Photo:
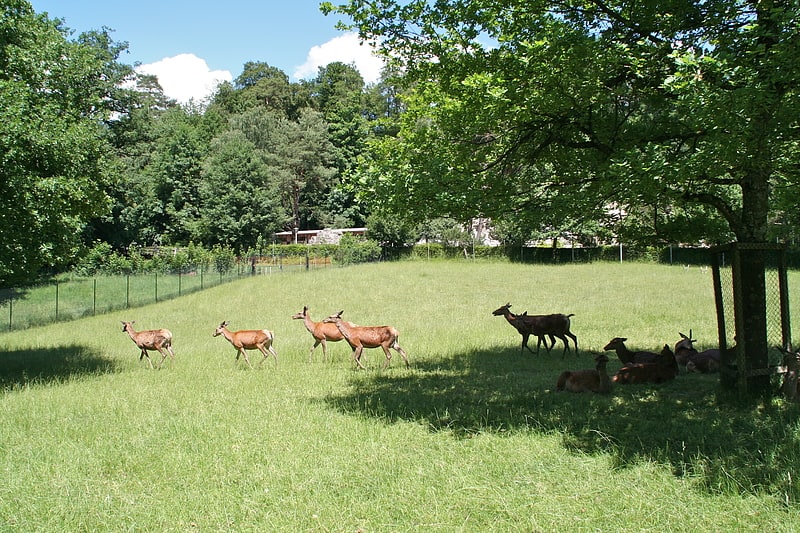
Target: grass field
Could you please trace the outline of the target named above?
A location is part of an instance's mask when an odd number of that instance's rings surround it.
[[[553,392],[561,370],[593,367],[592,358],[612,336],[627,336],[630,348],[657,350],[691,328],[700,348],[711,346],[716,333],[710,275],[698,269],[641,264],[539,266],[476,262],[397,262],[318,270],[302,274],[245,279],[149,306],[0,335],[0,531],[310,531],[314,532],[457,531],[800,531],[800,407],[777,400],[752,405],[722,401],[716,376],[682,375],[667,385],[617,387],[607,397]],[[385,371],[381,351],[366,351],[367,371],[355,371],[347,344],[329,344],[330,362],[322,362],[320,347],[308,363],[312,339],[301,322],[289,319],[307,304],[315,321],[344,308],[344,318],[363,325],[393,324],[412,362],[407,370],[398,356]],[[520,354],[520,335],[491,311],[509,301],[514,311],[575,313],[572,330],[579,338],[580,354]],[[137,348],[121,330],[120,320],[135,320],[138,328],[168,327],[174,332],[176,361],[155,372],[139,361]],[[211,338],[215,327],[225,319],[232,329],[269,328],[275,333],[279,364],[251,352],[255,370],[234,362],[235,350],[221,337]],[[800,299],[800,274],[790,273],[790,298]],[[800,333],[799,312],[793,313],[793,331]],[[613,357],[609,371],[620,366]]]

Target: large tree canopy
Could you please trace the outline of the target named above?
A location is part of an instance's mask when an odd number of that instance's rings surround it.
[[[364,39],[377,42],[416,87],[399,135],[378,145],[368,185],[370,194],[405,212],[437,210],[440,214],[501,216],[510,212],[536,222],[538,213],[553,211],[600,220],[612,205],[630,213],[650,208],[655,226],[679,205],[688,204],[710,207],[740,241],[765,241],[768,237],[768,218],[772,191],[798,198],[797,157],[800,67],[797,1],[673,0],[651,2],[558,0],[369,1],[353,0],[343,5],[324,4],[322,9],[349,14]],[[707,218],[709,209],[693,210]]]
[[[534,225],[559,217],[579,222],[581,216],[600,221],[606,214],[647,213],[655,230],[676,211],[697,229],[710,214],[724,221],[736,241],[761,244],[769,239],[770,201],[778,208],[796,205],[800,199],[799,157],[800,5],[796,0],[657,0],[650,2],[623,0],[351,0],[343,5],[323,4],[323,11],[338,11],[351,17],[362,38],[377,43],[415,85],[399,135],[379,141],[363,183],[370,196],[401,212],[432,214],[514,216]],[[751,369],[767,367],[766,300],[763,260],[753,253],[741,260],[744,330],[736,333]],[[754,378],[755,390],[764,389],[770,382],[765,376]]]
[[[77,40],[70,40],[68,30],[43,15],[36,15],[30,5],[22,0],[9,0],[0,5],[0,184],[0,287],[27,282],[43,267],[60,265],[72,259],[80,243],[80,235],[86,221],[105,212],[109,204],[104,186],[108,183],[105,122],[122,104],[120,81],[132,72],[115,61],[125,46],[112,42],[105,31],[82,34]]]

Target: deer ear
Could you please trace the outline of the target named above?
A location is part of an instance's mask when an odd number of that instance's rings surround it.
[[[340,317],[341,317],[342,313],[343,315],[344,310],[342,310],[338,312],[337,316]]]

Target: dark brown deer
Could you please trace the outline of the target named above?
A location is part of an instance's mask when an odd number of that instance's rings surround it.
[[[578,348],[577,337],[570,332],[571,318],[575,314],[568,314],[528,315],[527,311],[518,317],[532,333],[540,339],[547,335],[550,339],[552,343],[550,349],[555,345],[554,337],[561,339],[564,344],[564,350],[562,353],[562,358],[570,349],[567,337],[572,338],[575,348],[575,354],[578,355]]]
[[[555,338],[551,334],[550,339],[551,345],[547,346],[547,339],[542,335],[536,335],[537,340],[536,345],[536,353],[528,347],[528,340],[532,334],[530,326],[520,317],[523,315],[516,315],[511,312],[511,303],[499,307],[491,313],[495,316],[503,316],[509,324],[517,330],[522,337],[522,346],[519,351],[525,354],[525,347],[530,352],[538,355],[540,347],[544,341],[544,346],[548,353],[556,342]]]
[[[266,329],[258,330],[243,330],[232,332],[227,329],[228,321],[223,321],[215,330],[213,334],[214,338],[222,334],[237,350],[236,361],[242,356],[249,367],[252,369],[246,350],[258,349],[263,354],[262,363],[267,359],[270,353],[273,355],[276,365],[278,355],[272,346],[274,339],[273,332]]]
[[[654,352],[644,351],[632,351],[626,347],[624,343],[627,341],[627,338],[615,337],[603,348],[606,351],[615,351],[620,361],[625,365],[635,363],[652,363],[660,359],[660,354]]]
[[[596,365],[595,369],[588,369],[573,371],[565,371],[559,376],[556,386],[556,391],[584,392],[605,393],[611,392],[612,384],[606,370],[606,365],[609,360],[605,354],[601,353],[595,356]]]
[[[675,343],[675,356],[677,363],[681,366],[685,366],[688,372],[712,373],[719,371],[721,353],[719,349],[711,349],[700,352],[694,348],[693,344],[697,340],[692,338],[692,329],[688,337],[679,331],[681,339]]]
[[[406,367],[410,366],[406,352],[401,348],[398,342],[399,332],[393,326],[355,326],[343,320],[341,316],[344,311],[340,312],[323,320],[323,322],[335,324],[353,350],[353,358],[359,368],[366,369],[361,362],[361,356],[364,348],[382,348],[386,358],[383,368],[388,366],[392,357],[390,348],[396,350],[404,360]]]
[[[657,360],[651,363],[630,363],[622,367],[615,375],[612,379],[613,382],[621,384],[662,383],[672,380],[678,375],[679,369],[673,353],[669,346],[665,344]]]
[[[323,357],[323,361],[327,361],[327,342],[337,342],[343,340],[344,337],[335,324],[322,321],[318,322],[314,322],[311,318],[308,312],[308,307],[304,306],[303,311],[292,316],[292,319],[302,319],[306,328],[315,340],[315,341],[309,353],[308,361],[311,362],[314,351],[318,345],[322,344]]]
[[[146,356],[151,370],[153,366],[147,350],[155,350],[162,354],[162,358],[158,365],[159,370],[168,354],[173,362],[175,356],[172,347],[173,334],[167,329],[144,330],[139,332],[135,331],[132,325],[135,321],[128,322],[122,321],[122,331],[127,332],[133,341],[140,350],[140,361]]]

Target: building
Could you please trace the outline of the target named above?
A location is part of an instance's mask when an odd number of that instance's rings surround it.
[[[342,235],[347,234],[359,236],[365,235],[366,231],[365,227],[359,228],[327,229],[301,230],[278,232],[274,234],[276,241],[280,244],[337,244]]]

